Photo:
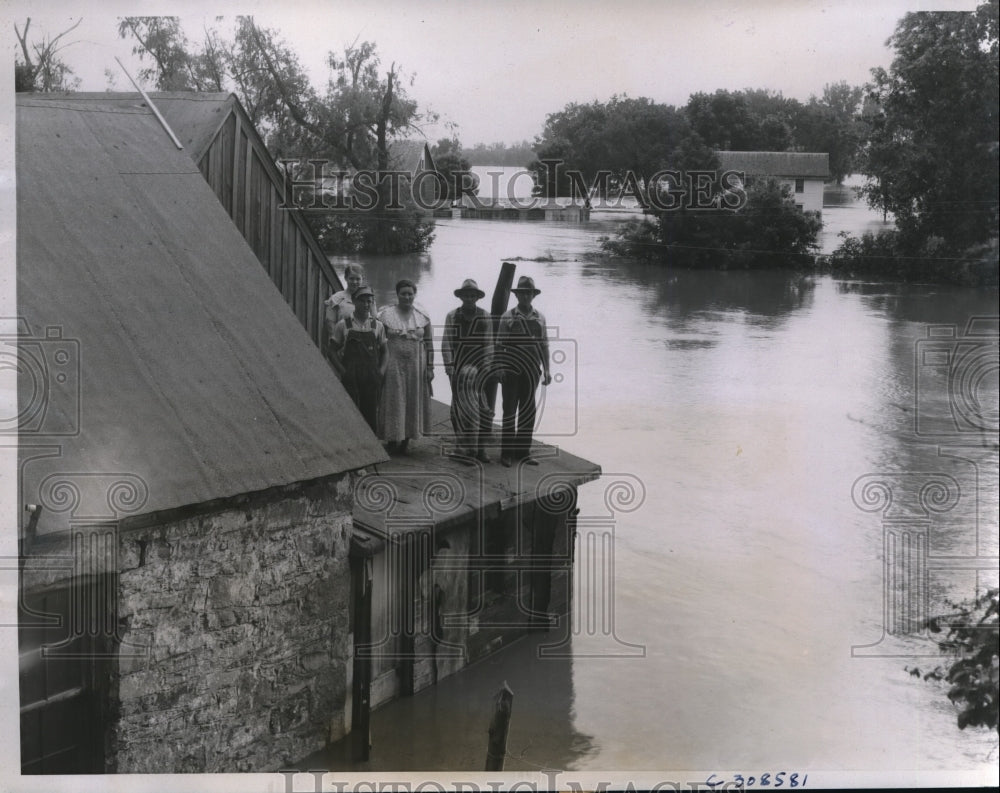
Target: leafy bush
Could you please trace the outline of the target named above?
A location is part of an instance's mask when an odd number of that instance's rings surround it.
[[[953,657],[953,661],[946,671],[940,666],[924,675],[924,680],[946,680],[950,685],[947,695],[958,709],[957,724],[960,729],[980,726],[1000,731],[998,724],[998,703],[1000,699],[1000,622],[997,617],[1000,604],[1000,589],[991,589],[976,600],[963,604],[954,604],[956,612],[928,620],[928,628],[937,635],[947,628],[946,637],[937,641],[939,648]],[[907,669],[912,675],[919,676],[919,669]]]
[[[822,263],[822,268],[835,274],[851,277],[875,277],[912,282],[950,283],[972,286],[994,285],[998,284],[998,239],[957,252],[941,237],[931,236],[915,247],[908,244],[904,235],[894,230],[885,230],[875,234],[867,232],[860,239],[841,231],[842,244]]]
[[[324,251],[331,254],[368,253],[381,254],[394,254],[420,252],[425,251],[434,240],[434,222],[412,207],[399,210],[385,210],[378,212],[333,212],[320,215],[308,215],[312,229]]]
[[[788,188],[771,179],[752,181],[746,188],[747,198],[745,205],[738,210],[720,209],[683,209],[651,213],[657,220],[630,221],[620,228],[615,239],[604,240],[601,247],[608,252],[647,260],[658,260],[679,267],[724,269],[777,268],[811,268],[814,264],[813,253],[822,223],[817,213],[803,211],[795,205]]]

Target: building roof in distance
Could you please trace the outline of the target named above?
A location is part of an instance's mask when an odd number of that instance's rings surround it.
[[[717,151],[722,170],[742,171],[749,175],[794,178],[817,178],[826,179],[830,178],[829,165],[829,155],[825,153]]]

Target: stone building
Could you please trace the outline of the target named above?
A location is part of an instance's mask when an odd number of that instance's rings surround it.
[[[274,770],[344,734],[352,650],[347,640],[352,512],[358,471],[386,459],[383,451],[188,153],[179,150],[148,108],[103,97],[74,98],[22,95],[16,99],[18,323],[4,329],[5,343],[18,342],[20,536],[22,605],[19,624],[22,760],[24,773]]]
[[[18,343],[20,552],[22,601],[19,618],[22,767],[24,773],[275,771],[351,734],[355,758],[367,756],[369,713],[385,701],[416,692],[534,629],[553,629],[552,645],[569,641],[577,487],[600,476],[598,465],[541,445],[536,468],[466,465],[448,457],[447,407],[436,403],[436,429],[404,458],[388,459],[320,354],[315,301],[341,285],[296,212],[274,213],[281,180],[235,98],[162,95],[164,126],[136,95],[21,95],[17,97],[18,321],[0,334]]]

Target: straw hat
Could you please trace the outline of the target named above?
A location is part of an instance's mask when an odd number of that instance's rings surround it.
[[[527,276],[521,276],[518,281],[518,286],[510,290],[515,293],[524,292],[530,292],[536,295],[540,294],[541,290],[537,289],[532,278]]]
[[[485,292],[479,288],[477,282],[473,279],[465,279],[460,288],[454,291],[454,296],[461,298],[467,293],[474,293],[479,300],[485,297]]]

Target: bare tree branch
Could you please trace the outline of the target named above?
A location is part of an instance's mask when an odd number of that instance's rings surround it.
[[[34,70],[35,66],[32,62],[27,43],[27,36],[31,21],[30,16],[26,21],[23,34],[18,31],[17,23],[14,23],[15,34],[21,47],[26,64],[29,69]]]

